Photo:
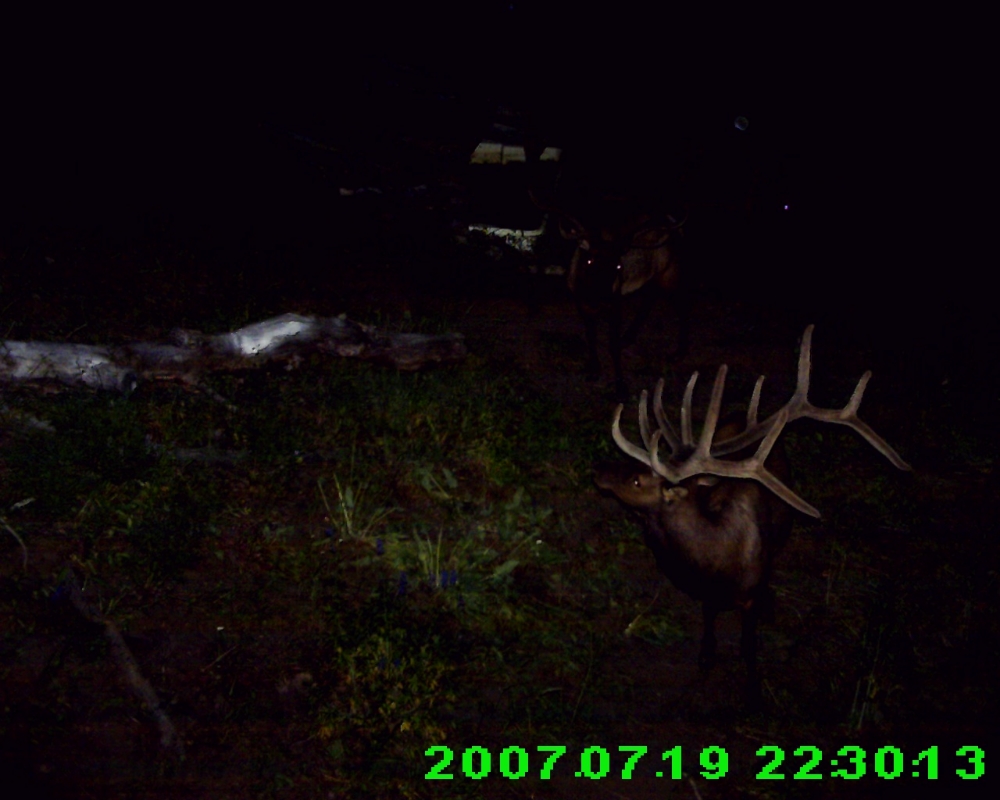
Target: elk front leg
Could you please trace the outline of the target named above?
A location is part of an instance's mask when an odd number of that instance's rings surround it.
[[[757,668],[757,624],[760,614],[757,602],[751,602],[749,606],[741,609],[741,630],[740,653],[746,668],[746,705],[749,710],[758,710],[762,704],[759,675]]]
[[[628,388],[622,365],[622,355],[623,343],[621,334],[622,314],[622,306],[621,297],[617,296],[612,304],[610,312],[609,342],[615,377],[615,392],[617,399],[623,402],[628,399]]]
[[[583,304],[578,302],[578,311],[584,324],[588,353],[585,374],[588,380],[597,380],[600,376],[600,363],[597,353],[597,314],[594,310],[586,308]]]
[[[673,358],[681,358],[687,353],[690,327],[690,298],[683,285],[668,292],[652,284],[648,284],[638,292],[639,298],[639,305],[636,315],[622,338],[622,347],[627,347],[634,343],[642,326],[644,325],[660,296],[667,294],[671,305],[678,317],[678,338],[673,352],[668,357]]]
[[[712,667],[715,658],[716,642],[714,631],[715,621],[719,610],[711,607],[707,604],[703,604],[703,634],[698,661],[699,667],[702,672],[706,672]]]
[[[691,303],[692,299],[691,295],[682,282],[680,287],[674,291],[671,301],[677,313],[679,330],[676,351],[670,356],[674,358],[681,358],[687,354],[690,333]]]
[[[643,289],[638,292],[640,302],[636,314],[621,340],[623,347],[627,347],[634,343],[641,328],[650,314],[658,295],[657,287],[648,283]]]

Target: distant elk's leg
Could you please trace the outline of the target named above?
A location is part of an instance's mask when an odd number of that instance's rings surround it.
[[[563,237],[576,243],[567,276],[568,288],[577,298],[588,340],[588,377],[596,379],[600,375],[593,318],[611,311],[610,349],[614,367],[617,396],[624,401],[628,393],[621,362],[621,349],[634,341],[655,300],[656,288],[668,292],[677,281],[678,267],[671,257],[668,242],[683,224],[661,210],[642,208],[640,204],[623,197],[608,195],[595,202],[579,202],[581,212],[573,212],[538,197],[530,188],[529,195],[535,206],[553,216]],[[642,294],[640,309],[622,338],[621,309],[622,292]]]
[[[678,319],[678,337],[670,357],[676,358],[681,357],[687,353],[690,322],[690,300],[681,282],[679,286],[672,286],[668,292],[653,284],[648,284],[637,292],[639,304],[634,318],[622,338],[622,347],[628,347],[635,342],[639,332],[649,317],[655,304],[661,298],[669,302]]]
[[[623,347],[627,347],[635,342],[639,331],[649,316],[659,293],[657,287],[648,284],[638,292],[640,304],[634,318],[622,337],[621,342]]]
[[[578,303],[578,310],[584,324],[586,337],[588,354],[585,369],[586,378],[592,381],[600,379],[600,363],[597,353],[597,313],[584,307],[581,303]]]
[[[703,634],[698,661],[700,670],[705,673],[712,667],[715,658],[716,642],[714,631],[716,617],[718,613],[717,609],[705,603],[703,607]]]
[[[747,607],[741,609],[741,630],[740,653],[745,663],[746,671],[746,704],[749,709],[758,709],[762,704],[759,675],[757,668],[757,623],[760,611],[756,602],[752,601]]]
[[[678,334],[677,345],[671,358],[681,358],[686,355],[689,347],[691,304],[691,297],[682,280],[680,286],[674,293],[671,299],[674,305],[678,319]]]
[[[612,303],[609,322],[609,341],[614,370],[615,382],[615,393],[617,398],[623,402],[628,399],[628,388],[622,365],[622,355],[623,343],[621,331],[622,321],[622,304],[620,296]]]
[[[544,150],[541,140],[535,137],[530,136],[525,139],[524,146],[526,165],[533,170],[541,161],[541,156]]]
[[[775,618],[775,594],[773,589],[769,586],[764,586],[759,589],[754,603],[757,613],[757,619],[766,623],[773,623]]]

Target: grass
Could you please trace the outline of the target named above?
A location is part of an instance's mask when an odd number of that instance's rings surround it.
[[[590,464],[613,453],[606,421],[558,404],[527,375],[492,362],[488,353],[455,368],[403,374],[360,363],[310,358],[292,372],[267,369],[205,377],[210,393],[152,384],[125,398],[103,394],[9,392],[0,449],[0,520],[8,544],[0,584],[4,741],[31,741],[36,762],[71,766],[64,753],[102,745],[100,770],[59,773],[96,797],[112,773],[123,787],[145,786],[151,797],[192,788],[219,797],[474,797],[546,791],[533,762],[526,782],[463,779],[459,758],[450,769],[457,779],[429,784],[432,747],[482,745],[497,759],[504,746],[561,744],[578,749],[643,741],[697,748],[727,740],[749,758],[761,741],[791,745],[881,740],[923,721],[922,707],[953,715],[967,700],[943,697],[942,682],[960,680],[965,653],[980,657],[971,673],[985,709],[996,708],[990,670],[997,665],[995,548],[975,510],[963,520],[966,549],[950,547],[924,521],[948,519],[949,509],[896,480],[862,445],[808,426],[787,437],[801,492],[825,512],[821,527],[797,526],[788,556],[778,561],[779,622],[761,632],[773,717],[734,720],[736,658],[701,684],[684,670],[698,643],[697,609],[659,580],[635,524],[592,492]],[[170,771],[145,737],[146,719],[120,685],[102,644],[60,602],[60,576],[68,565],[82,575],[91,603],[119,626],[187,742],[188,762]],[[939,429],[983,476],[994,462],[969,434]],[[445,331],[449,320],[403,317],[400,330]],[[180,460],[177,452],[208,448],[241,460]]]
[[[525,487],[535,480],[533,460],[566,444],[554,422],[559,410],[511,381],[468,370],[402,375],[353,363],[309,364],[293,376],[266,373],[212,384],[233,407],[171,387],[142,392],[126,400],[108,395],[13,397],[11,407],[51,422],[54,432],[14,428],[6,444],[0,501],[30,552],[49,551],[45,565],[65,557],[82,572],[102,611],[126,627],[148,625],[148,606],[169,597],[182,602],[191,625],[212,616],[226,619],[217,629],[232,632],[211,650],[210,674],[238,664],[255,652],[260,669],[280,671],[284,659],[245,642],[276,626],[316,631],[310,670],[324,678],[310,697],[312,733],[329,758],[330,775],[353,781],[359,765],[415,763],[427,747],[446,738],[437,713],[457,701],[455,675],[493,661],[501,642],[545,625],[520,607],[515,581],[519,567],[543,570],[554,560],[551,510],[534,501]],[[245,469],[173,461],[170,450],[211,446],[250,452]],[[38,573],[30,577],[9,576],[4,614],[31,619],[29,586],[47,579]],[[257,716],[252,702],[226,711],[227,721]],[[144,434],[150,430],[164,449],[151,451]],[[285,774],[278,783],[302,780]]]

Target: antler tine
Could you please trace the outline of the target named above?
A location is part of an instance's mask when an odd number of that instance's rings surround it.
[[[699,373],[695,370],[692,374],[686,387],[682,402],[681,413],[681,437],[683,448],[690,448],[694,445],[692,432],[691,405],[694,387],[698,378]]]
[[[828,420],[832,422],[839,422],[852,428],[866,439],[874,448],[880,452],[898,469],[906,471],[912,471],[912,467],[900,457],[898,453],[881,437],[864,422],[855,416],[850,420]]]
[[[658,457],[658,445],[662,435],[662,428],[653,434],[652,445],[649,455],[649,463],[652,469],[658,474],[675,484],[680,482],[684,477],[678,469],[671,464],[661,462]]]
[[[792,399],[800,398],[804,402],[807,398],[810,380],[811,364],[811,345],[812,335],[815,325],[810,323],[805,330],[800,347],[800,351],[798,365],[796,389]]]
[[[788,422],[804,417],[823,422],[846,425],[857,432],[899,469],[908,471],[912,469],[890,445],[856,415],[872,372],[868,371],[861,377],[847,405],[840,409],[827,409],[817,408],[808,399],[811,368],[811,342],[814,325],[809,325],[803,334],[799,357],[796,390],[783,408],[788,411]],[[767,435],[774,426],[779,411],[752,427],[749,423],[747,430],[735,437],[715,444],[712,448],[712,456],[724,456],[738,451]]]
[[[799,371],[796,392],[789,404],[789,421],[801,417],[806,417],[819,421],[846,425],[857,432],[896,467],[907,472],[912,469],[889,444],[856,415],[872,373],[869,369],[861,376],[849,402],[841,409],[823,409],[815,407],[808,399],[811,337],[814,325],[809,325],[804,333],[799,363]]]
[[[804,513],[815,518],[820,518],[820,512],[796,494],[763,465],[789,419],[788,407],[782,409],[774,416],[774,423],[761,442],[753,456],[740,461],[726,461],[715,458],[710,454],[697,451],[686,461],[671,470],[673,476],[663,475],[675,483],[697,474],[709,474],[725,477],[757,480],[791,506]]]
[[[710,458],[704,464],[698,465],[704,471],[729,477],[756,479],[790,505],[808,515],[819,518],[821,513],[793,492],[779,479],[764,466],[770,452],[789,420],[788,408],[782,408],[775,416],[774,423],[754,454],[750,458],[735,462],[720,461]]]
[[[869,426],[857,416],[857,411],[868,383],[872,374],[870,370],[861,376],[848,404],[843,409],[819,409],[806,401],[799,415],[820,421],[844,425],[853,429],[889,460],[897,468],[906,471],[911,471],[912,467],[900,457],[898,453],[880,436]]]
[[[751,460],[754,467],[752,475],[784,501],[801,512],[816,518],[820,518],[820,512],[793,492],[781,481],[764,467],[764,463],[788,420],[788,409],[783,409],[778,412],[778,417]]]
[[[620,429],[620,419],[624,406],[623,404],[619,404],[615,412],[613,420],[612,431],[613,440],[626,454],[640,461],[648,466],[653,466],[648,452],[637,446],[624,437]]]
[[[771,415],[762,423],[756,422],[760,391],[765,376],[760,376],[755,386],[748,411],[748,427],[740,434],[715,444],[712,450],[712,456],[722,456],[734,453],[761,439],[769,433],[776,421],[780,410]],[[811,343],[814,324],[809,324],[806,329],[801,340],[797,372],[796,388],[792,396],[782,408],[788,410],[788,423],[802,416],[806,407],[812,408],[807,398],[810,381],[811,363]]]
[[[667,479],[675,482],[679,479],[673,466],[661,462],[658,457],[658,449],[660,440],[665,438],[671,449],[671,456],[675,455],[679,449],[676,433],[667,419],[662,406],[662,394],[664,383],[662,378],[657,384],[654,394],[654,412],[658,425],[657,430],[651,433],[648,415],[648,392],[643,390],[640,397],[638,414],[640,433],[645,449],[641,448],[627,439],[621,432],[620,420],[624,405],[620,403],[616,408],[612,425],[613,440],[626,454],[642,462]],[[689,390],[694,388],[692,380]]]
[[[662,396],[665,382],[662,377],[657,383],[654,391],[653,402],[653,410],[655,418],[664,438],[667,442],[671,449],[672,454],[678,453],[680,449],[680,441],[674,428],[666,416],[662,403]]]
[[[714,384],[710,401],[696,451],[696,457],[704,457],[709,455],[718,420],[728,366],[724,364],[719,367]]]
[[[641,439],[648,452],[650,448],[650,433],[647,406],[647,402],[648,394],[647,390],[642,390],[640,397],[638,414]]]
[[[747,430],[757,425],[757,416],[761,391],[765,376],[761,374],[756,381],[749,406],[747,412]]]
[[[861,377],[852,395],[850,400],[843,410],[842,414],[846,416],[855,416],[859,407],[868,383],[873,374],[871,370],[867,370]]]
[[[912,467],[900,457],[898,453],[883,439],[866,424],[859,419],[855,419],[854,429],[860,434],[874,447],[880,452],[896,467],[901,470],[908,471],[912,471]]]
[[[855,430],[900,470],[912,469],[889,444],[858,418],[857,413],[871,375],[869,370],[861,376],[848,403],[841,409],[823,409],[813,406],[808,399],[811,365],[811,339],[814,326],[810,324],[805,331],[800,349],[796,389],[787,403],[763,422],[756,422],[764,375],[757,379],[747,413],[747,429],[740,435],[713,445],[727,373],[727,365],[719,366],[704,423],[696,448],[693,443],[691,405],[698,372],[692,374],[685,389],[681,410],[681,447],[690,452],[680,464],[660,462],[657,449],[661,438],[666,439],[672,448],[672,456],[678,456],[680,449],[662,407],[663,380],[659,381],[654,392],[654,413],[659,426],[650,436],[646,391],[641,394],[639,413],[640,430],[646,449],[642,449],[625,439],[620,430],[621,405],[616,409],[612,429],[614,440],[623,451],[645,464],[673,484],[698,474],[757,480],[788,504],[806,514],[817,518],[821,515],[815,508],[800,498],[764,467],[764,463],[787,423],[802,417],[848,426]],[[753,456],[739,461],[726,461],[719,457],[739,451],[756,441],[761,442]]]

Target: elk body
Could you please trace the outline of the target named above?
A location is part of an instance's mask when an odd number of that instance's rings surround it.
[[[586,217],[572,215],[559,208],[541,203],[533,194],[534,203],[544,210],[558,214],[560,233],[577,244],[568,269],[568,285],[584,325],[588,351],[586,372],[589,379],[599,379],[601,368],[597,348],[598,319],[605,318],[609,325],[609,348],[614,370],[616,393],[623,400],[628,392],[622,365],[622,349],[633,343],[659,296],[677,291],[680,275],[674,243],[682,225],[667,214],[639,213],[608,202],[587,217],[603,217],[601,222],[582,222]],[[640,301],[632,322],[623,333],[623,298],[635,293]],[[686,320],[682,318],[681,333],[681,349],[686,337]]]
[[[704,629],[698,664],[705,670],[711,665],[715,650],[714,622],[720,611],[737,608],[742,616],[740,651],[747,668],[747,704],[754,708],[760,701],[756,651],[756,627],[762,612],[769,609],[770,595],[768,585],[775,556],[789,536],[793,508],[816,518],[820,513],[786,487],[790,468],[777,440],[787,423],[801,417],[850,426],[900,469],[911,469],[888,444],[856,416],[870,373],[863,374],[849,403],[842,409],[819,409],[808,401],[812,326],[806,328],[800,351],[796,391],[782,408],[762,422],[756,421],[763,375],[757,381],[742,432],[734,422],[717,428],[727,366],[719,368],[700,438],[695,443],[691,427],[691,400],[698,373],[692,375],[682,400],[680,437],[669,422],[662,407],[663,380],[657,384],[653,402],[656,431],[650,431],[645,390],[638,405],[642,448],[626,439],[620,431],[621,404],[617,409],[611,430],[616,444],[636,461],[599,469],[595,479],[599,488],[612,492],[626,505],[644,517],[644,540],[656,559],[657,566],[678,588],[703,604]],[[664,462],[659,459],[659,446],[664,440],[672,453]],[[759,440],[756,451],[740,459],[725,458],[742,455]]]
[[[738,609],[741,615],[740,652],[746,663],[748,691],[751,703],[756,702],[756,627],[759,618],[770,610],[771,597],[768,585],[774,558],[789,537],[792,521],[792,509],[755,481],[723,479],[707,475],[692,476],[674,487],[663,477],[637,463],[606,465],[594,477],[598,488],[609,491],[642,516],[644,542],[654,556],[657,567],[676,587],[703,604],[703,634],[699,656],[699,668],[707,671],[714,661],[716,642],[714,630],[716,618],[721,611]],[[789,466],[780,442],[767,459],[766,468],[783,481],[789,479]],[[719,436],[733,436],[740,432],[734,423],[720,426]]]

